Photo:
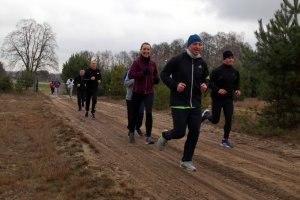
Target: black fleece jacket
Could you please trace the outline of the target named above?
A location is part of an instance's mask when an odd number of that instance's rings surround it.
[[[233,98],[234,91],[240,89],[240,76],[239,72],[230,65],[228,65],[222,64],[222,65],[218,67],[211,72],[210,79],[210,87],[212,91],[211,94],[212,98],[219,99],[224,99]],[[218,94],[219,89],[225,89],[227,92],[227,94],[223,95]]]
[[[208,70],[206,62],[200,57],[195,59],[192,58],[185,52],[179,55],[172,58],[165,66],[160,75],[161,79],[168,88],[170,88],[171,93],[170,94],[170,103],[171,107],[201,107],[201,84],[206,83],[208,74]],[[177,92],[177,86],[180,82],[185,83],[186,86],[183,92]]]
[[[86,82],[86,88],[89,89],[97,89],[99,84],[98,85],[98,80],[102,81],[101,80],[101,74],[99,69],[96,69],[94,70],[90,68],[85,71],[85,73],[84,78]],[[95,79],[96,80],[91,80],[91,76],[92,78],[94,75]]]
[[[85,90],[85,85],[84,76],[81,76],[79,75],[75,77],[74,82],[74,86],[78,89],[76,90],[83,91]],[[79,84],[80,84],[80,87],[76,86]]]

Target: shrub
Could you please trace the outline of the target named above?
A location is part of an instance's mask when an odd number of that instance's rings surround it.
[[[154,108],[160,110],[169,108],[169,99],[170,93],[169,88],[162,83],[161,83],[156,86],[155,85],[154,100]]]
[[[34,73],[27,71],[22,71],[20,76],[17,81],[16,86],[15,86],[17,91],[22,91],[23,89],[27,90],[28,88],[33,86],[35,82],[35,77],[36,77]]]
[[[11,81],[9,76],[4,75],[0,75],[0,91],[8,91],[12,89],[13,88],[13,84],[12,81]]]

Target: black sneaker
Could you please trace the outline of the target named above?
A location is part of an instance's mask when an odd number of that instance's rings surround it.
[[[202,113],[202,117],[201,122],[206,121],[204,120],[208,119],[209,114],[210,114],[208,109],[205,109]]]
[[[81,111],[81,108],[79,108],[78,111]]]
[[[88,111],[86,111],[85,116],[86,117],[88,117]]]
[[[92,114],[92,118],[95,118],[95,113],[90,113]]]

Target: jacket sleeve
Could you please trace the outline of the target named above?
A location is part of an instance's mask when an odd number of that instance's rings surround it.
[[[99,73],[98,75],[97,73],[97,78],[96,76],[97,80],[103,81],[102,80],[101,71],[99,70],[98,69]]]
[[[134,79],[129,79],[128,74],[130,73],[127,73],[124,81],[124,86],[127,87],[131,87],[133,85],[134,81]]]
[[[144,73],[143,72],[139,67],[137,60],[135,60],[131,66],[131,67],[128,74],[129,79],[133,79],[137,80],[142,78],[144,77]]]
[[[77,84],[81,84],[79,82],[79,77],[77,75],[74,79],[74,84],[77,88]]]
[[[160,80],[157,68],[156,64],[154,63],[153,79],[153,83],[156,84],[158,84]]]
[[[209,73],[208,68],[206,62],[204,66],[205,67],[203,75],[201,78],[201,84],[204,83],[208,86],[209,86]]]
[[[220,88],[217,86],[216,87],[216,83],[218,75],[218,70],[213,70],[210,76],[210,81],[209,86],[213,91],[218,92]]]
[[[234,90],[240,90],[240,76],[239,71],[236,71],[237,75],[237,78],[235,82]]]
[[[165,66],[162,71],[160,75],[160,77],[163,82],[166,86],[172,90],[177,90],[177,87],[178,83],[171,78],[172,72],[173,74],[173,72],[172,68],[173,70],[176,66],[175,64],[175,60],[173,57]]]

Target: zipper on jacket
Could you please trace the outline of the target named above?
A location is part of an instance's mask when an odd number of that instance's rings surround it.
[[[146,75],[146,79],[145,88],[145,93],[146,95],[147,87],[147,76],[149,75]]]
[[[190,106],[193,107],[192,102],[192,98],[193,84],[193,76],[194,72],[193,74],[194,70],[194,59],[192,59],[192,72],[191,83],[191,87],[190,100]]]
[[[146,79],[145,88],[145,95],[147,91],[147,79],[148,75],[146,75]],[[150,61],[148,65],[149,66],[147,66],[151,73],[150,66]]]

